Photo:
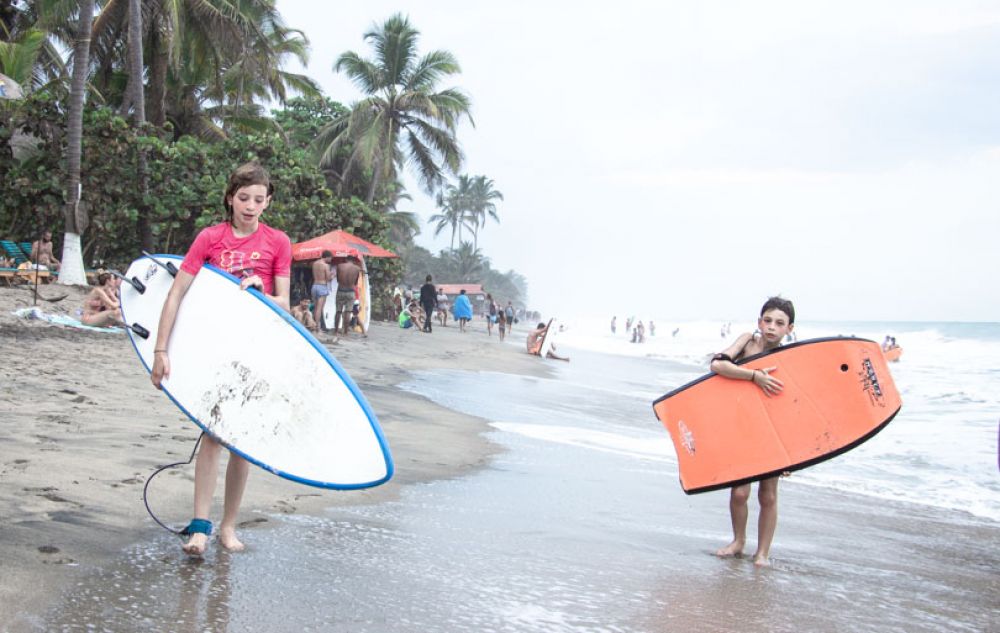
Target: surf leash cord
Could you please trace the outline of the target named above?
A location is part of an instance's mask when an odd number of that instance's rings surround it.
[[[154,477],[164,470],[178,466],[187,465],[191,463],[194,459],[201,441],[205,434],[203,431],[197,439],[188,460],[169,464],[160,467],[149,476],[146,481],[143,490],[143,500],[147,511],[151,518],[159,525],[166,530],[182,538],[185,534],[185,530],[176,530],[163,523],[155,514],[150,507],[148,500],[148,489],[150,484]]]

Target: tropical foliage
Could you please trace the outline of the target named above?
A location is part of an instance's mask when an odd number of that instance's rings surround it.
[[[446,50],[419,51],[419,32],[404,15],[393,15],[363,34],[372,56],[345,51],[333,67],[361,88],[362,98],[348,107],[321,94],[315,79],[286,70],[291,60],[306,64],[310,44],[302,32],[285,24],[273,0],[21,0],[0,0],[0,71],[21,85],[26,97],[0,100],[0,237],[28,240],[44,229],[79,234],[85,264],[123,267],[142,248],[182,252],[200,228],[221,218],[221,195],[228,173],[240,163],[257,159],[270,170],[278,188],[266,220],[298,240],[339,227],[400,253],[404,261],[369,261],[374,284],[388,288],[417,270],[432,271],[442,280],[482,282],[510,299],[526,300],[526,282],[519,274],[496,272],[478,246],[478,236],[490,218],[499,223],[497,203],[504,198],[487,176],[457,176],[464,160],[457,129],[463,118],[472,122],[470,99],[461,89],[447,84],[461,71],[457,59]],[[439,196],[434,228],[452,233],[451,248],[436,256],[414,242],[423,224],[400,180],[408,164],[426,192]]]
[[[428,192],[438,190],[446,171],[457,172],[463,159],[456,135],[456,126],[463,116],[471,119],[469,98],[458,88],[436,89],[441,80],[460,71],[459,64],[451,53],[438,49],[418,58],[417,45],[419,33],[404,15],[396,14],[364,35],[375,52],[375,58],[369,59],[350,51],[342,54],[334,66],[335,71],[345,73],[366,96],[321,131],[317,139],[321,167],[336,170],[345,186],[361,172],[369,174],[366,201],[371,205],[382,186],[396,181],[403,164],[407,162],[415,166],[418,178]],[[347,145],[351,148],[345,162],[339,154]]]

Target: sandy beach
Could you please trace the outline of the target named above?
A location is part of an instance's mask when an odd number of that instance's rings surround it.
[[[64,588],[108,562],[128,545],[162,531],[146,514],[142,498],[143,483],[158,465],[187,459],[200,432],[164,395],[152,387],[125,334],[91,332],[15,317],[10,312],[34,304],[30,289],[0,289],[0,347],[5,361],[0,365],[0,399],[4,412],[0,445],[0,615],[1,630],[17,631],[29,627],[32,617],[44,611]],[[478,323],[464,336],[452,324],[429,335],[375,322],[369,337],[320,337],[366,395],[380,419],[395,459],[396,474],[390,483],[367,491],[339,492],[303,487],[253,468],[242,510],[246,531],[261,526],[268,513],[313,513],[340,504],[371,503],[393,498],[408,484],[458,476],[487,462],[497,448],[481,436],[486,426],[482,420],[455,412],[395,387],[411,370],[449,368],[541,374],[546,367],[514,346],[502,346],[486,336],[484,325]],[[182,527],[190,513],[193,467],[181,467],[159,475],[151,487],[151,505],[167,524]],[[40,287],[39,308],[50,313],[70,314],[82,303],[83,288],[49,285]]]

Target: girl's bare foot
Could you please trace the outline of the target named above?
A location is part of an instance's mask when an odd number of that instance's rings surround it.
[[[223,547],[230,551],[237,552],[245,550],[245,545],[237,538],[235,528],[220,526],[218,538]]]
[[[738,558],[742,556],[744,545],[742,541],[735,540],[725,547],[720,549],[715,552],[716,556],[724,558],[730,557],[734,557]]]
[[[755,554],[753,561],[756,567],[769,567],[770,563],[769,559],[767,555],[763,555],[758,553],[759,554]]]
[[[203,533],[193,533],[185,545],[181,546],[183,551],[190,556],[198,557],[203,556],[206,550],[208,541],[208,535]]]

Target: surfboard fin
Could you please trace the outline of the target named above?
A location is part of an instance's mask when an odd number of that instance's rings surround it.
[[[109,270],[110,273],[122,280],[130,284],[135,290],[141,294],[144,294],[146,287],[137,277],[128,278],[120,272],[113,270]]]
[[[128,326],[130,330],[138,336],[144,339],[148,339],[150,333],[148,330],[137,323],[135,323],[130,326]]]
[[[168,262],[164,263],[159,260],[151,254],[143,250],[142,253],[147,257],[153,261],[153,262],[167,270],[172,277],[176,277],[178,270],[176,266],[172,262]]]

